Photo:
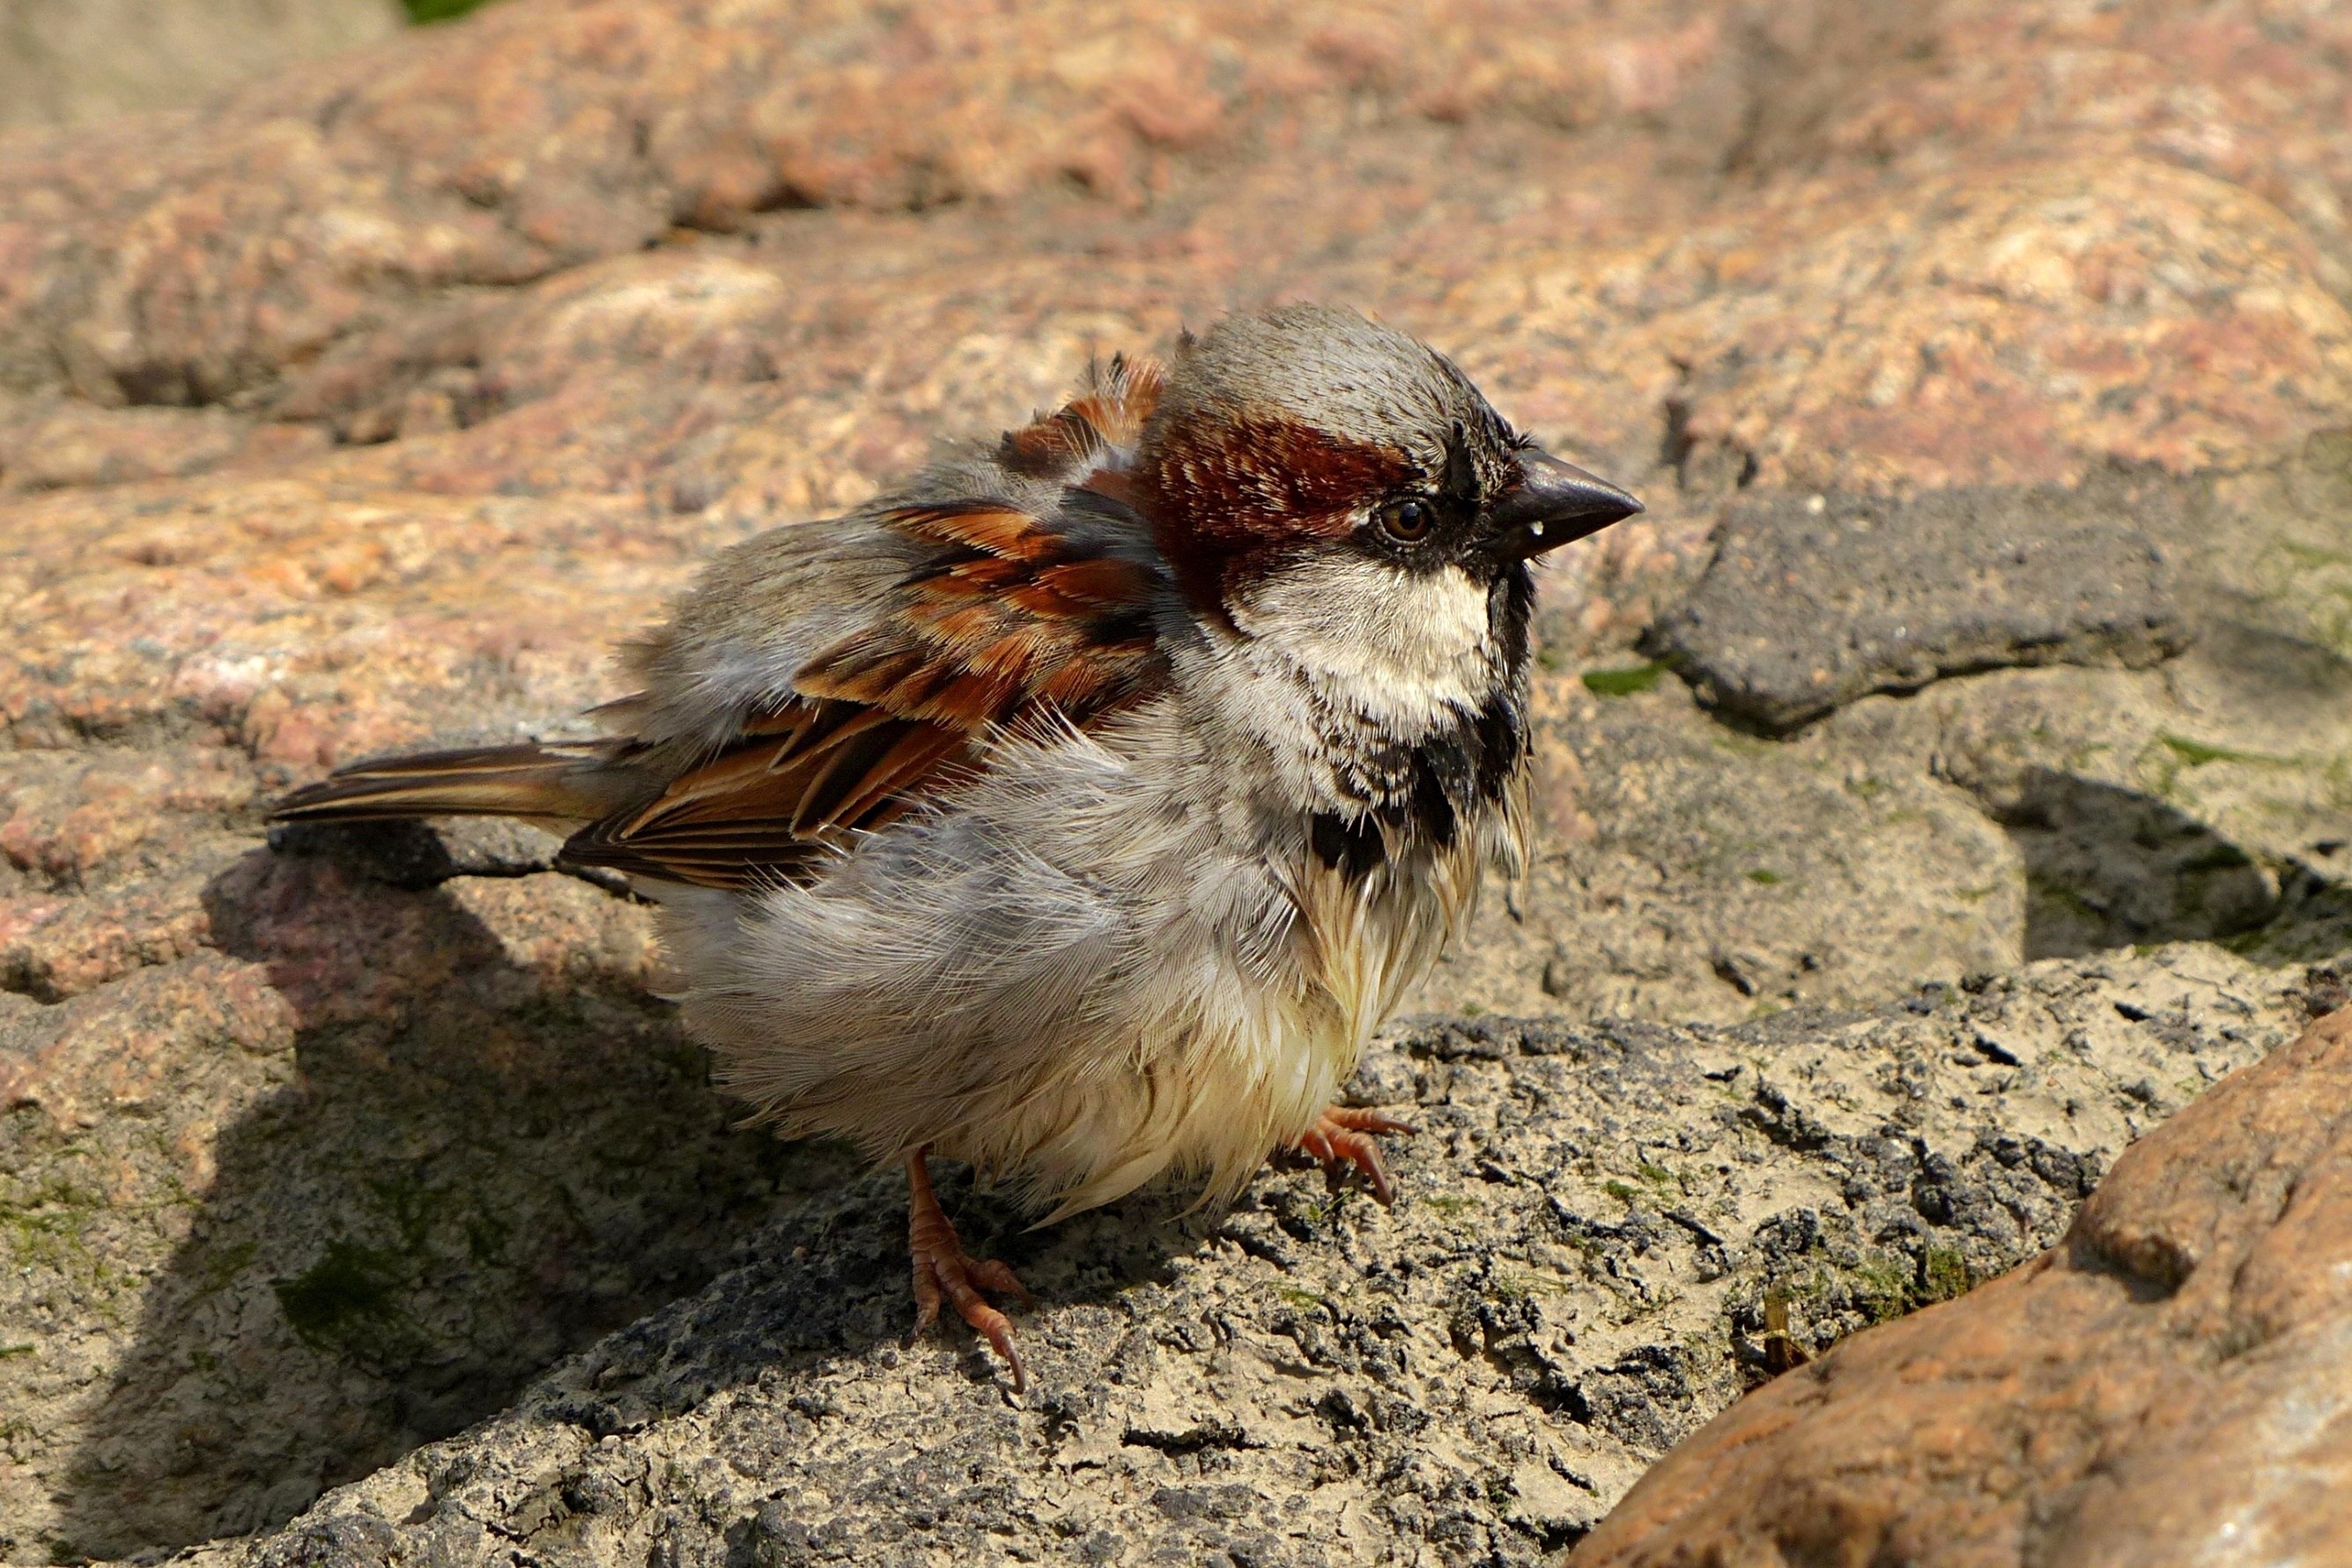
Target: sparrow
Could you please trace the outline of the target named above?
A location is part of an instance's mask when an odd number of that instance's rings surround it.
[[[1348,309],[1291,304],[1181,335],[1169,364],[1114,357],[1065,406],[995,440],[950,448],[909,481],[839,519],[774,527],[716,556],[660,628],[622,649],[635,692],[594,710],[608,736],[366,760],[283,798],[273,815],[285,823],[490,813],[562,826],[565,864],[620,873],[653,902],[687,1026],[712,1051],[714,1078],[782,1136],[840,1135],[907,1171],[918,1335],[950,1303],[1027,1386],[1011,1322],[989,1297],[1028,1294],[1003,1261],[969,1256],[930,1185],[930,1157],[961,1159],[1058,1221],[1168,1174],[1200,1180],[1205,1202],[1227,1201],[1286,1147],[1391,1191],[1375,1135],[1412,1131],[1389,1114],[1334,1103],[1364,1046],[1469,915],[1486,867],[1515,879],[1528,850],[1530,561],[1643,510],[1635,498],[1518,436],[1449,358]]]

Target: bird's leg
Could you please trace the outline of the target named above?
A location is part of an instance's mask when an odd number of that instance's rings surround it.
[[[918,1150],[907,1159],[910,1196],[910,1243],[913,1292],[919,1310],[913,1337],[919,1337],[938,1320],[943,1301],[951,1300],[961,1317],[1011,1367],[1015,1393],[1025,1393],[1025,1368],[1016,1349],[1010,1320],[988,1301],[982,1291],[1013,1292],[1027,1306],[1034,1300],[1005,1263],[996,1259],[974,1260],[966,1254],[953,1226],[938,1202],[927,1168],[927,1150]]]
[[[1388,1133],[1411,1135],[1417,1130],[1403,1121],[1379,1110],[1334,1105],[1327,1107],[1311,1128],[1297,1141],[1294,1146],[1323,1165],[1327,1172],[1335,1174],[1351,1165],[1368,1178],[1376,1199],[1385,1206],[1392,1204],[1393,1187],[1373,1135]]]

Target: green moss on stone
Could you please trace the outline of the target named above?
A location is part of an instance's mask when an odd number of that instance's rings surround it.
[[[1665,663],[1654,661],[1635,666],[1608,669],[1585,670],[1580,678],[1586,689],[1594,695],[1606,698],[1622,697],[1638,694],[1653,689],[1668,668]]]
[[[2287,760],[2196,741],[2167,731],[2159,731],[2158,738],[2161,744],[2190,766],[2200,766],[2217,762],[2225,762],[2280,766]]]
[[[395,1323],[400,1316],[394,1301],[394,1277],[387,1255],[340,1238],[329,1244],[320,1260],[296,1278],[274,1282],[273,1288],[289,1324],[303,1342],[320,1349],[348,1348],[355,1330]]]
[[[453,19],[465,15],[485,4],[487,0],[400,0],[410,24],[419,26]]]
[[[1974,1287],[1975,1278],[1964,1257],[1955,1249],[1930,1246],[1924,1254],[1918,1291],[1920,1306],[1954,1299],[1966,1293]]]
[[[86,1233],[106,1205],[100,1194],[59,1176],[49,1176],[29,1191],[0,1192],[0,1240],[5,1240],[9,1263],[17,1267],[44,1267],[92,1278],[98,1269],[85,1241]]]

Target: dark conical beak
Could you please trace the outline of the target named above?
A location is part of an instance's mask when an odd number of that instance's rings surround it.
[[[1523,560],[1590,535],[1645,509],[1635,497],[1590,473],[1532,447],[1517,453],[1523,474],[1521,484],[1505,494],[1488,511],[1487,526],[1497,549],[1507,557]]]

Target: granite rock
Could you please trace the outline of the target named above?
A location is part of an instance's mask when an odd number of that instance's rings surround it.
[[[1580,1568],[1700,1563],[1898,1561],[1927,1567],[1998,1563],[2139,1564],[2335,1562],[2352,1548],[2352,1440],[2344,1422],[2352,1313],[2339,1267],[2352,1230],[2345,1182],[2347,1090],[2352,1090],[2352,1011],[2337,1011],[2133,1146],[2084,1205],[2062,1245],[1967,1298],[1860,1335],[1741,1401],[1648,1475],[1573,1558]]]
[[[1023,1321],[1034,1392],[1018,1402],[969,1334],[906,1348],[900,1189],[889,1177],[856,1180],[780,1216],[709,1286],[548,1371],[493,1419],[325,1497],[268,1540],[205,1548],[192,1563],[491,1563],[517,1552],[588,1563],[722,1562],[1168,1561],[1542,1563],[1591,1529],[1647,1464],[1789,1357],[1968,1289],[2060,1240],[2083,1198],[2139,1131],[2292,1034],[2303,1018],[2300,972],[2272,972],[2194,945],[2122,961],[2049,963],[1969,987],[1933,987],[1868,1016],[1796,1011],[1728,1029],[1496,1017],[1408,1023],[1368,1059],[1356,1095],[1412,1111],[1392,1212],[1310,1170],[1272,1172],[1227,1214],[1184,1214],[1181,1197],[1129,1201],[1040,1233],[961,1185],[949,1195],[969,1232],[1016,1264],[1046,1304]]]
[[[1565,1542],[1770,1361],[2016,1261],[2057,1237],[2093,1164],[2290,1029],[2305,986],[2340,986],[2352,768],[2347,100],[2345,15],[2261,5],[1501,1],[1136,7],[1044,0],[980,15],[807,0],[510,0],[185,111],[0,144],[0,1554],[152,1554],[320,1510],[269,1552],[361,1556],[529,1532],[671,1560],[903,1552],[987,1509],[1041,1558],[1181,1551],[1537,1556]],[[266,799],[344,759],[412,744],[569,732],[614,687],[607,657],[715,547],[858,502],[943,436],[988,435],[1053,398],[1098,350],[1151,347],[1227,308],[1303,295],[1362,303],[1445,346],[1531,433],[1642,493],[1651,510],[1552,565],[1539,629],[1540,853],[1412,1005],[1440,1016],[1379,1057],[1365,1094],[1430,1101],[1397,1216],[1276,1173],[1222,1228],[1144,1204],[1034,1237],[983,1195],[957,1202],[1045,1290],[1033,1332],[1067,1405],[1011,1411],[961,1341],[900,1352],[893,1192],[836,1152],[737,1132],[665,1003],[642,908],[551,868],[530,833],[466,828],[267,843]],[[2191,645],[2157,668],[2006,667],[1857,697],[1782,740],[1731,730],[1635,643],[1701,582],[1725,507],[1747,493],[1929,506],[1934,491],[2053,495],[2075,529],[2153,542]],[[1986,1015],[2012,984],[2047,1014],[2024,1048]],[[1765,1338],[1774,1292],[1797,1339]]]
[[[0,43],[0,132],[85,125],[131,111],[192,108],[220,93],[322,57],[383,39],[405,20],[398,0],[205,0],[194,5],[152,0],[14,0]]]
[[[2189,638],[2159,550],[2144,533],[2109,520],[2128,508],[2076,490],[2003,491],[1955,487],[1908,499],[1836,496],[1745,498],[1729,507],[1715,540],[1715,552],[1692,592],[1654,625],[1643,650],[1669,661],[1711,709],[1769,733],[1791,730],[1870,691],[1912,691],[1946,677],[1999,668],[2065,663],[2147,668],[2180,650]]]

